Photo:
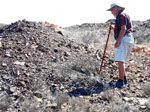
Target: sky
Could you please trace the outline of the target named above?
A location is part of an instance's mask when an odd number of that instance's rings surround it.
[[[15,22],[19,20],[25,19],[29,21],[33,21],[37,22],[41,21],[44,22],[46,21],[53,24],[64,27],[80,24],[87,23],[102,23],[114,18],[110,11],[106,11],[110,6],[111,3],[116,3],[121,6],[125,7],[125,12],[131,16],[129,17],[133,20],[138,20],[143,21],[149,19],[150,19],[150,15],[149,10],[150,12],[149,0],[1,0],[1,3],[0,8],[1,12],[0,23],[9,24],[13,22]]]

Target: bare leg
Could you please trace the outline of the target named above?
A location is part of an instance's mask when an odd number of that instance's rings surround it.
[[[119,79],[124,80],[125,70],[124,62],[118,61],[119,74]]]

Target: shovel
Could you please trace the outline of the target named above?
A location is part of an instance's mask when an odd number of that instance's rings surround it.
[[[102,69],[103,63],[105,55],[106,49],[107,49],[107,45],[108,43],[111,30],[112,21],[109,26],[109,31],[107,39],[105,46],[105,47],[102,59],[99,72],[98,73],[100,76]]]

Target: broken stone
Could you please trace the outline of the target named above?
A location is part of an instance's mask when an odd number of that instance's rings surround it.
[[[123,100],[127,102],[132,103],[133,102],[133,98],[124,97]]]
[[[16,87],[12,87],[11,86],[10,91],[15,92],[17,91],[17,88]]]
[[[142,105],[146,105],[144,104],[148,103],[148,99],[142,98],[138,98],[139,104]]]
[[[66,57],[71,56],[71,53],[66,51],[65,53],[64,51],[64,56],[68,56]]]
[[[34,96],[34,99],[38,102],[42,102],[42,98],[37,98],[39,97]]]
[[[34,95],[39,98],[42,98],[42,94],[37,92],[35,92]]]
[[[2,46],[2,44],[0,40],[0,49]]]
[[[6,63],[2,63],[2,67],[7,67],[7,64]]]
[[[4,55],[7,57],[11,57],[10,53],[8,52]]]
[[[141,108],[139,109],[143,109],[142,110],[147,108],[145,107],[147,106],[143,105],[139,107]]]
[[[13,63],[13,64],[18,65],[24,66],[25,64],[25,62],[16,61],[14,62]]]

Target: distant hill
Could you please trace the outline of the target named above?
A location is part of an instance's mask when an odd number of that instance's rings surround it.
[[[4,24],[0,23],[0,28],[6,25],[7,24]]]
[[[65,29],[70,31],[71,33],[72,31],[73,36],[77,38],[77,40],[79,40],[85,43],[88,43],[95,42],[100,43],[104,40],[106,39],[109,27],[109,22],[113,20],[111,20],[105,23],[86,23],[79,25],[78,25],[67,27]],[[134,21],[132,22],[134,31],[133,34],[134,39],[135,37],[135,42],[138,44],[148,44],[150,41],[150,20],[145,20],[147,21]],[[112,34],[110,39],[113,39],[113,35]],[[90,41],[87,42],[86,39]]]

